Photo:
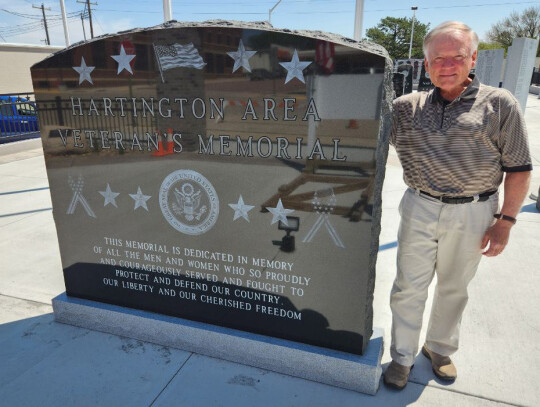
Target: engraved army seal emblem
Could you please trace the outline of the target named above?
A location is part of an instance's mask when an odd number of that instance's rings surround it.
[[[166,177],[162,183],[159,193],[159,202],[162,213],[169,224],[182,233],[190,235],[199,235],[204,233],[211,229],[216,223],[219,213],[219,200],[216,192],[213,186],[204,176],[197,172],[192,170],[177,170]]]

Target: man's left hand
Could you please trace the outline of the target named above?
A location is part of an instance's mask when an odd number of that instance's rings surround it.
[[[524,199],[528,191],[531,174],[530,170],[521,172],[512,172],[506,173],[504,180],[504,202],[502,207],[500,213],[515,218],[519,212]],[[493,257],[499,255],[504,249],[508,242],[509,238],[510,230],[513,224],[507,220],[499,219],[496,223],[489,228],[484,235],[481,244],[481,249],[483,254],[488,257]],[[485,248],[489,245],[489,248]]]
[[[481,244],[482,254],[488,257],[493,257],[499,255],[504,249],[508,242],[509,238],[510,230],[513,225],[509,222],[504,220],[498,220],[495,224],[488,229],[484,235]],[[487,249],[488,243],[489,247]]]

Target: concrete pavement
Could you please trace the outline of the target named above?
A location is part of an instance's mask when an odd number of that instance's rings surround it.
[[[12,406],[249,406],[257,404],[263,406],[436,406],[445,405],[468,406],[537,406],[540,400],[540,324],[538,287],[540,282],[540,216],[532,200],[526,200],[512,233],[509,245],[501,256],[482,260],[479,270],[470,287],[470,301],[463,318],[461,348],[453,358],[458,368],[459,376],[455,383],[448,385],[435,379],[428,362],[422,355],[418,356],[408,385],[403,392],[388,390],[382,384],[376,396],[365,395],[267,371],[130,339],[60,324],[53,322],[51,299],[65,290],[43,156],[39,140],[30,140],[0,146],[0,318],[0,405]],[[383,193],[383,212],[374,303],[374,325],[385,330],[384,368],[389,362],[389,333],[391,321],[389,294],[395,273],[396,239],[399,218],[397,208],[404,188],[401,169],[395,153],[391,148]],[[540,100],[530,94],[525,115],[529,132],[534,168],[530,192],[537,193],[540,185]],[[431,289],[425,312],[424,336],[432,297]]]

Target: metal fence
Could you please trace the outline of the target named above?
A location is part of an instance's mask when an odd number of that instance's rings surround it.
[[[47,100],[40,100],[38,104],[40,127],[44,137],[60,137],[59,131],[70,136],[72,130],[76,129],[82,133],[82,137],[85,138],[85,132],[93,132],[93,137],[100,137],[100,131],[108,131],[107,138],[112,138],[113,131],[123,132],[123,140],[131,140],[134,134],[138,135],[139,140],[144,140],[146,133],[153,134],[157,131],[159,124],[157,118],[150,115],[137,115],[132,112],[142,108],[138,102],[135,108],[131,99],[125,101],[123,108],[117,106],[107,107],[108,114],[104,114],[105,109],[103,105],[103,101],[78,98],[76,102],[77,106],[73,106],[70,99],[63,99],[58,96],[53,99]],[[89,112],[90,106],[94,107],[95,112]]]
[[[45,138],[60,137],[59,131],[70,136],[73,129],[80,131],[84,137],[85,132],[94,132],[94,137],[99,137],[99,131],[109,131],[107,138],[111,139],[115,130],[123,133],[123,140],[131,140],[136,133],[140,141],[146,140],[148,134],[155,134],[159,125],[157,118],[148,115],[138,116],[132,112],[142,106],[133,107],[133,100],[127,99],[122,111],[116,106],[108,109],[111,115],[97,114],[87,114],[90,103],[94,103],[95,108],[102,112],[104,108],[99,101],[94,102],[89,99],[82,99],[78,101],[84,108],[84,115],[75,114],[80,110],[73,108],[70,100],[63,99],[57,96],[54,99],[35,101],[34,93],[29,92],[25,93],[0,94],[0,143],[40,137],[42,132]]]
[[[30,92],[20,93],[0,94],[0,143],[4,143],[19,140],[31,138],[36,138],[40,136],[38,122],[38,117],[37,108],[34,99],[34,94]]]

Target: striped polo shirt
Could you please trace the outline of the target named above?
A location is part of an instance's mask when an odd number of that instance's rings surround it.
[[[404,171],[404,181],[411,188],[421,190],[436,196],[447,196],[451,197],[470,196],[497,189],[503,180],[503,172],[532,171],[532,163],[528,144],[526,127],[519,103],[508,90],[482,85],[476,77],[470,76],[473,80],[460,96],[451,102],[444,101],[437,87],[429,92],[419,92],[405,95],[395,100],[393,106],[393,126],[389,142],[395,147]]]

